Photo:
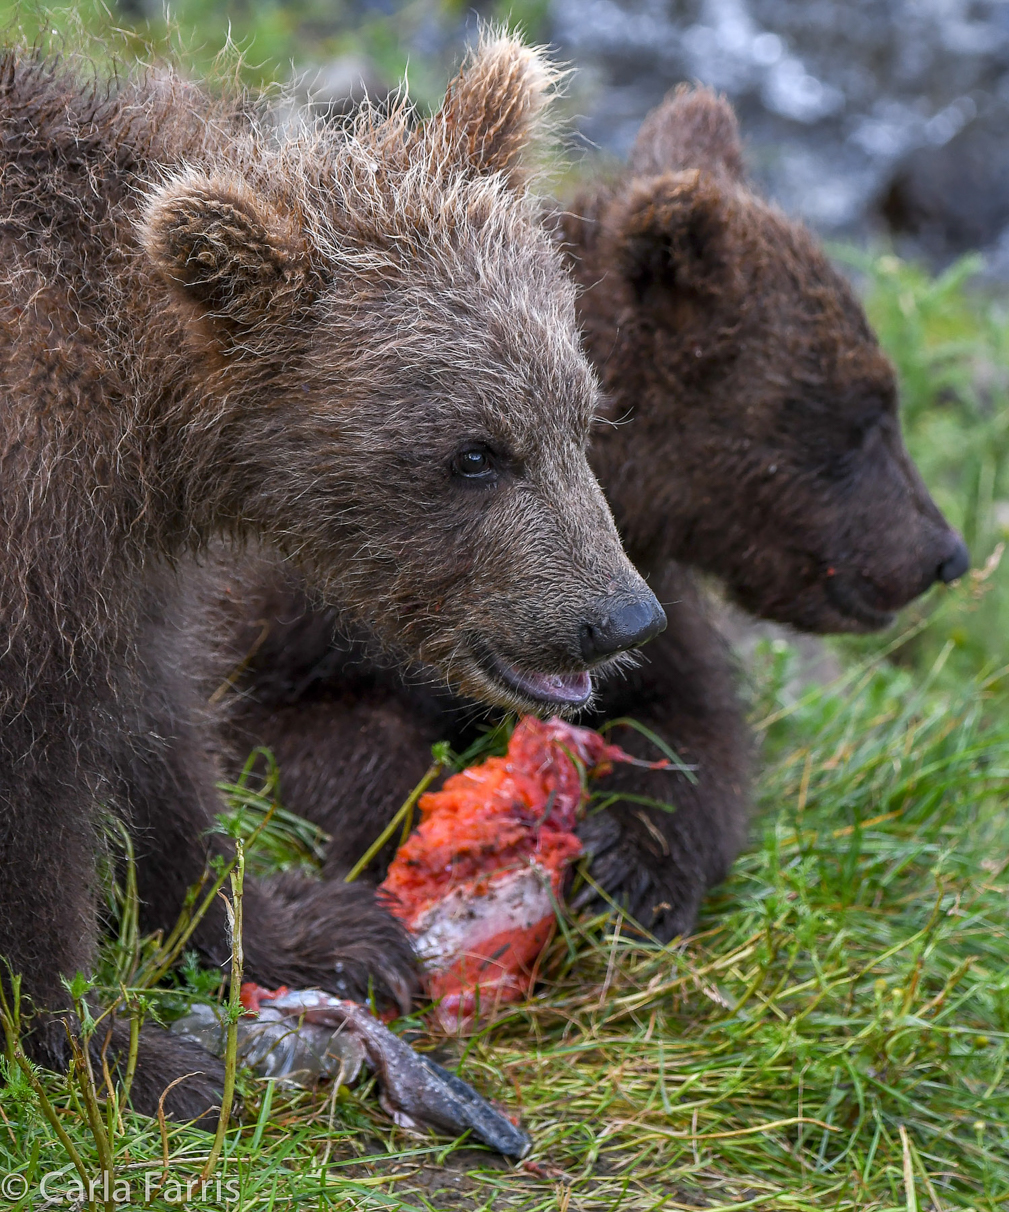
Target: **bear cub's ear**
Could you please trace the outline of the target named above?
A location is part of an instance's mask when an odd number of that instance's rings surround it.
[[[443,106],[430,122],[429,137],[442,144],[449,164],[482,175],[501,172],[512,187],[522,189],[529,180],[533,147],[544,132],[542,115],[563,75],[539,49],[525,45],[517,36],[484,29],[478,48],[449,86]]]
[[[644,176],[670,171],[698,168],[725,175],[739,183],[745,176],[742,144],[737,117],[726,98],[703,86],[680,85],[658,106],[647,115],[638,133],[630,155],[629,166],[634,174]]]
[[[305,293],[312,274],[305,238],[292,221],[239,177],[212,176],[189,170],[165,183],[150,197],[140,232],[142,245],[163,277],[213,322],[235,332],[286,322],[306,303]]]
[[[688,290],[701,295],[719,294],[729,265],[728,235],[729,223],[725,200],[716,180],[709,173],[694,170],[682,172],[667,172],[650,180],[634,182],[607,219],[618,267],[641,299],[651,286],[671,291]]]

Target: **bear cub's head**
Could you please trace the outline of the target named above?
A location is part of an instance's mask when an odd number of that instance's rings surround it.
[[[581,302],[583,325],[612,401],[613,427],[603,427],[596,440],[595,463],[632,556],[644,568],[671,556],[716,574],[740,603],[760,615],[813,631],[867,631],[886,626],[897,610],[938,580],[949,582],[967,571],[969,555],[930,497],[902,442],[895,377],[852,291],[807,230],[759,198],[745,182],[738,126],[730,105],[707,89],[680,88],[647,118],[636,140],[625,179],[576,202],[564,227],[586,292]]]
[[[234,531],[262,537],[299,564],[325,600],[351,612],[403,657],[436,667],[466,694],[519,710],[572,710],[589,700],[593,670],[652,636],[665,624],[660,606],[626,558],[586,454],[589,425],[598,406],[598,387],[578,344],[573,287],[540,220],[525,160],[556,74],[539,54],[507,36],[488,36],[452,85],[439,113],[418,124],[404,105],[385,117],[367,107],[348,130],[319,129],[264,150],[264,135],[227,171],[191,165],[165,182],[150,196],[141,241],[186,319],[215,406],[227,411],[237,457],[221,467],[218,511]]]

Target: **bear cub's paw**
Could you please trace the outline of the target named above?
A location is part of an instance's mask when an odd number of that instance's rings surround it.
[[[638,923],[661,943],[689,935],[695,927],[699,908],[709,883],[703,870],[677,865],[669,854],[656,853],[657,846],[651,833],[646,836],[636,822],[620,820],[613,812],[603,812],[584,820],[577,833],[591,859],[589,870],[593,880]],[[575,896],[572,906],[577,909],[590,906],[603,910],[606,903],[589,884]]]
[[[130,1102],[134,1110],[144,1115],[155,1117],[162,1099],[163,1110],[168,1118],[181,1122],[195,1121],[199,1127],[212,1131],[216,1129],[220,1110],[225,1068],[219,1059],[194,1043],[184,1040],[153,1024],[147,1023],[141,1027],[136,1070],[130,1093]],[[129,1050],[129,1022],[120,1019],[114,1025],[105,1056],[111,1070],[121,1077],[126,1067]],[[91,1049],[98,1055],[104,1042],[96,1036]],[[101,1064],[100,1055],[94,1058]]]
[[[393,1007],[406,1014],[418,989],[418,962],[408,933],[379,900],[374,888],[359,883],[347,884],[339,879],[316,880],[290,873],[248,888],[244,916],[245,975],[265,987],[318,988],[333,995],[361,1002],[374,998],[380,1008]]]

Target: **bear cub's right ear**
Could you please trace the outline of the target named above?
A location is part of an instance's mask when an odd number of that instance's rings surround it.
[[[618,267],[641,299],[652,286],[671,291],[687,290],[700,295],[719,294],[723,288],[730,265],[728,206],[719,182],[710,174],[699,170],[663,173],[650,179],[635,181],[614,207],[606,221]]]
[[[449,86],[443,106],[427,125],[426,136],[441,153],[442,161],[455,170],[466,168],[478,175],[501,173],[513,189],[523,189],[530,179],[534,146],[544,135],[542,116],[564,75],[539,49],[525,45],[518,36],[484,28],[478,48]]]
[[[142,245],[162,276],[213,323],[236,334],[288,321],[305,303],[312,275],[307,242],[295,223],[238,176],[212,176],[190,169],[165,183],[150,196],[140,231]]]

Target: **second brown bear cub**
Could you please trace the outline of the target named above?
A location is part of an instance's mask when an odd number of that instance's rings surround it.
[[[610,424],[598,426],[592,456],[631,556],[666,605],[670,627],[644,650],[639,667],[604,684],[586,722],[630,715],[663,738],[694,769],[691,776],[622,769],[609,782],[632,795],[674,802],[672,814],[628,800],[582,826],[594,877],[662,939],[690,930],[705,890],[725,875],[745,835],[749,788],[749,741],[727,654],[693,581],[691,567],[718,576],[731,596],[759,615],[818,632],[865,631],[887,625],[892,613],[938,580],[947,582],[967,570],[967,550],[934,505],[902,443],[894,375],[849,287],[807,231],[756,196],[746,184],[736,119],[726,102],[704,89],[679,91],[645,120],[623,178],[596,186],[569,207],[561,231],[573,273],[582,287],[578,312],[588,348],[608,392]],[[335,875],[361,854],[428,764],[430,743],[446,735],[461,746],[472,733],[473,710],[433,691],[423,676],[407,681],[368,660],[368,644],[334,640],[334,618],[314,611],[294,585],[273,574],[250,588],[249,617],[272,622],[231,722],[238,750],[265,743],[279,758],[285,804],[335,835],[327,868]],[[620,742],[653,756],[649,746],[628,729]],[[261,634],[256,626],[235,643],[240,654]]]

